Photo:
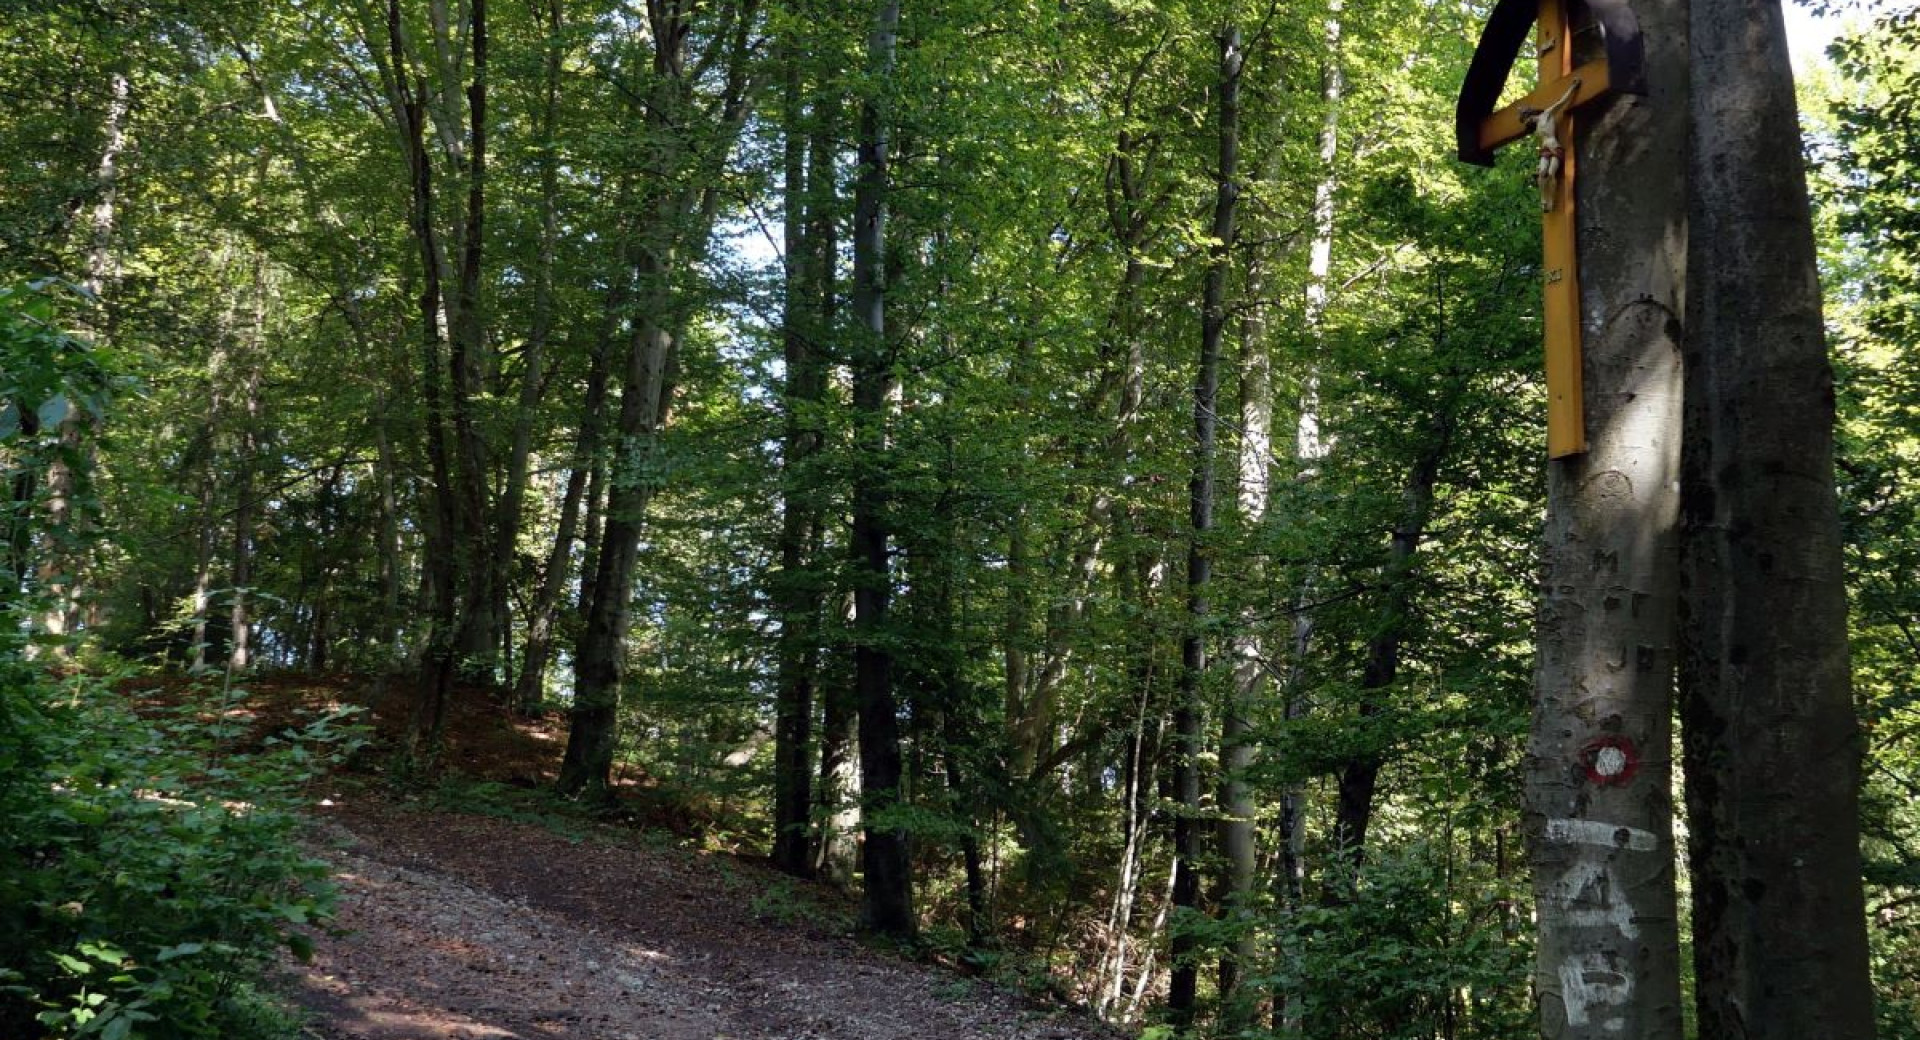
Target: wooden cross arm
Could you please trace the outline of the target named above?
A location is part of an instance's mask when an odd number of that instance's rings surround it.
[[[1495,108],[1520,51],[1533,34],[1541,0],[1498,0],[1488,19],[1462,85],[1456,109],[1456,141],[1459,160],[1477,165],[1493,166],[1493,147],[1482,143],[1483,126],[1496,118]],[[1604,48],[1605,76],[1592,75],[1585,66],[1571,73],[1583,80],[1575,106],[1606,90],[1635,94],[1645,94],[1644,45],[1637,20],[1626,0],[1587,0],[1585,5],[1600,29]],[[1564,91],[1564,86],[1543,100],[1539,96],[1546,86],[1530,95],[1526,102],[1542,108]],[[1498,141],[1501,130],[1490,131]],[[1562,39],[1557,46],[1571,46]]]
[[[1479,124],[1476,143],[1482,152],[1489,153],[1533,133],[1534,127],[1525,118],[1529,111],[1537,113],[1559,100],[1566,90],[1568,79],[1560,79],[1537,87],[1522,99],[1495,112]],[[1566,106],[1567,110],[1578,108],[1607,93],[1611,88],[1607,62],[1595,59],[1574,70],[1569,78],[1579,83]]]

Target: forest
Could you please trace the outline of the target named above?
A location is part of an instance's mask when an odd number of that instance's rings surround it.
[[[1920,8],[1893,0],[1303,0],[5,0],[0,35],[0,1037],[971,1037],[957,1026],[511,1027],[472,1033],[312,1025],[284,979],[358,930],[329,824],[375,843],[468,812],[419,854],[544,858],[556,888],[591,857],[523,820],[666,835],[692,884],[763,870],[753,913],[938,970],[1067,1016],[1067,1032],[976,1035],[1335,1040],[1920,1039]],[[640,844],[639,866],[593,876],[642,928],[666,904]]]

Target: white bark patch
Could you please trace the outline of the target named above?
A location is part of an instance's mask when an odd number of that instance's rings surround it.
[[[1652,832],[1623,825],[1591,820],[1552,819],[1547,822],[1545,834],[1546,840],[1563,843],[1591,845],[1640,851],[1655,851],[1660,845],[1658,837]]]
[[[1633,993],[1633,978],[1614,967],[1608,955],[1601,953],[1589,953],[1569,957],[1558,967],[1568,1026],[1584,1027],[1597,1022],[1601,1029],[1612,1032],[1624,1031],[1625,1017],[1611,1012],[1627,1004]]]

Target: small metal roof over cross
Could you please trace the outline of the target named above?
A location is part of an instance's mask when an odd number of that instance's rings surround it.
[[[1543,317],[1548,395],[1548,455],[1556,460],[1586,451],[1582,387],[1575,195],[1575,110],[1613,92],[1644,93],[1643,50],[1637,20],[1622,0],[1499,0],[1487,23],[1461,89],[1456,110],[1457,157],[1466,162],[1491,167],[1496,149],[1531,135],[1537,139],[1540,153],[1535,172],[1543,214]],[[1537,86],[1519,101],[1494,110],[1530,30],[1534,33],[1538,68]],[[1576,32],[1585,33],[1587,23],[1601,35],[1602,55],[1575,66]]]

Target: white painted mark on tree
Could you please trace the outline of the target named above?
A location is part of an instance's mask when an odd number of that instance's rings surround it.
[[[1602,952],[1571,956],[1561,964],[1558,971],[1568,1025],[1581,1028],[1596,1023],[1605,1031],[1622,1032],[1626,1024],[1624,1016],[1611,1013],[1612,1009],[1625,1005],[1632,996],[1633,982],[1631,977],[1615,968],[1610,957]]]
[[[1552,819],[1547,822],[1545,838],[1556,842],[1624,848],[1636,851],[1653,851],[1659,847],[1659,838],[1650,831],[1602,821],[1566,819]]]
[[[1600,748],[1595,757],[1594,770],[1603,777],[1612,777],[1620,775],[1625,769],[1627,764],[1627,756],[1622,749],[1612,746]]]
[[[1639,757],[1632,740],[1624,735],[1614,734],[1599,737],[1585,745],[1579,753],[1579,760],[1586,780],[1604,787],[1623,786],[1632,781],[1638,771]]]
[[[1626,901],[1610,867],[1605,864],[1581,861],[1576,864],[1556,882],[1549,896],[1560,908],[1567,922],[1577,928],[1611,926],[1622,936],[1629,939],[1637,937],[1638,932],[1633,909]]]

